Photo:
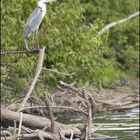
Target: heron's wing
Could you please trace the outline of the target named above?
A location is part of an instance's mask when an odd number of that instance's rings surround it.
[[[29,17],[26,24],[23,32],[23,36],[26,38],[34,31],[38,28],[42,20],[43,16],[42,17],[43,13],[43,12],[41,8],[36,8]]]

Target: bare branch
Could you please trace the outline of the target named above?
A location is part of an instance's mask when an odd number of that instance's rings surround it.
[[[73,87],[72,88],[73,84],[68,84],[62,81],[59,81],[59,84],[66,88],[68,88],[76,92],[80,95],[83,96],[83,95],[80,91]]]
[[[87,140],[91,140],[91,132],[92,118],[92,114],[91,103],[90,103],[86,89],[84,87],[84,95],[87,103],[88,109],[88,121],[87,119],[88,123],[87,121],[87,127],[86,132],[87,130],[86,135],[85,139]]]
[[[46,92],[43,92],[45,97],[45,100],[44,101],[46,105],[46,108],[48,112],[49,118],[51,122],[51,127],[52,133],[57,133],[55,121],[52,110],[51,111],[50,103],[48,97],[45,93]]]
[[[72,107],[64,106],[51,106],[51,108],[59,108],[73,110],[74,111],[84,113],[82,114],[87,115],[87,113],[82,110],[83,109],[77,108],[77,109]],[[46,108],[46,106],[30,106],[32,107],[28,107],[22,108],[21,112],[22,111],[29,109],[35,109],[42,108]]]
[[[52,72],[57,73],[61,75],[70,76],[75,74],[75,72],[71,73],[68,73],[60,72],[56,70],[45,68],[41,68],[44,70],[46,70]]]
[[[20,112],[20,120],[18,132],[18,136],[20,136],[22,123],[23,118],[23,114],[24,113]],[[16,139],[19,140],[19,138]]]
[[[38,54],[39,53],[39,49],[31,49],[33,50],[25,51],[19,51],[5,52],[1,52],[1,55],[9,55],[18,54],[25,53],[29,54],[30,53],[34,53]]]
[[[115,26],[125,22],[136,17],[140,15],[140,12],[139,11],[135,13],[131,15],[130,14],[127,18],[121,19],[119,20],[106,25],[104,28],[99,31],[99,34],[102,34],[107,30]]]
[[[26,96],[23,101],[19,110],[20,112],[21,110],[25,105],[32,92],[37,81],[43,65],[44,55],[45,46],[44,48],[39,50],[39,55],[38,64],[37,64],[35,76],[31,85],[26,95]]]

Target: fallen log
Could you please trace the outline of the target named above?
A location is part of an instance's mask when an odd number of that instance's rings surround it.
[[[134,108],[139,107],[139,103],[131,103],[133,104],[128,104],[118,107],[112,108],[112,110],[120,110],[118,111],[123,110],[130,109]]]
[[[31,134],[26,134],[26,137],[22,136],[20,136],[18,137],[22,140],[38,140],[40,139],[36,136],[38,135],[33,135],[32,133],[30,137],[30,135]],[[1,137],[0,140],[17,140],[17,136],[10,136],[8,137]],[[27,136],[29,135],[29,137]],[[52,138],[51,140],[53,140]]]
[[[2,140],[6,140],[4,139],[9,140],[16,140],[17,139],[16,136],[11,136],[7,137],[1,137],[0,139]]]
[[[26,126],[31,127],[35,129],[43,129],[44,127],[48,128],[45,130],[50,131],[51,124],[50,120],[46,118],[33,115],[25,114],[23,114],[23,117],[22,124]],[[12,122],[14,122],[14,120],[19,123],[20,119],[20,113],[12,111],[5,109],[1,109],[1,121],[3,122],[7,121]],[[78,128],[67,125],[57,122],[56,121],[56,126],[61,129],[62,133],[66,136],[70,136],[72,132],[75,135],[80,135],[81,133],[79,129]]]

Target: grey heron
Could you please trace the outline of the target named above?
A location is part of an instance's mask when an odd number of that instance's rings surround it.
[[[24,28],[23,33],[24,40],[26,49],[29,50],[27,42],[28,37],[32,34],[30,33],[34,33],[36,30],[36,36],[37,46],[39,49],[39,39],[38,30],[41,23],[46,13],[46,3],[49,2],[56,1],[54,0],[38,0],[38,6],[32,13],[27,20],[27,22]],[[33,41],[34,39],[34,34],[33,36]]]

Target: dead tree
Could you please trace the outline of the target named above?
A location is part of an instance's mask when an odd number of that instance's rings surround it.
[[[97,107],[96,103],[93,98],[90,94],[86,89],[87,88],[82,88],[84,89],[80,90],[77,88],[76,88],[71,84],[64,83],[63,81],[60,81],[60,85],[67,89],[69,89],[76,93],[77,98],[79,98],[79,100],[75,103],[72,102],[71,104],[74,109],[74,107],[78,109],[77,110],[79,109],[79,113],[80,112],[86,116],[87,120],[83,128],[81,138],[83,140],[91,140],[91,127],[93,118],[96,111],[96,105]],[[69,102],[70,102],[70,99],[66,100]],[[69,90],[68,92],[70,92]]]

